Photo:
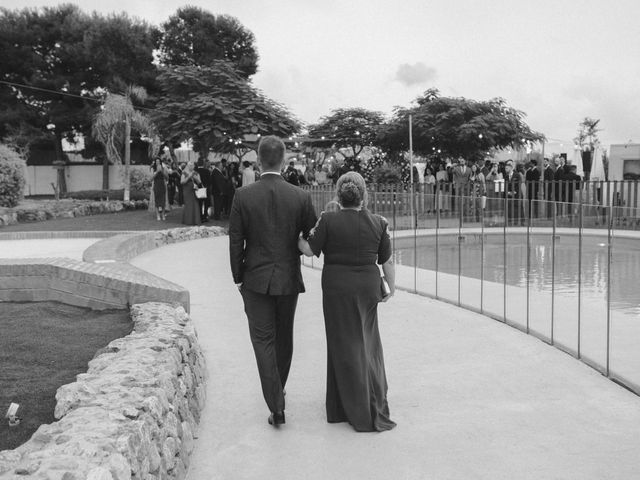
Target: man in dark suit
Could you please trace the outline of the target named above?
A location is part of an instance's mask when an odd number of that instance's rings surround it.
[[[534,159],[530,159],[530,164],[525,173],[527,200],[527,211],[529,218],[537,216],[538,208],[538,196],[539,190],[540,172],[537,166],[537,161]]]
[[[198,199],[200,207],[202,222],[208,222],[209,208],[211,205],[211,172],[210,163],[208,159],[201,159],[200,166],[196,169],[199,175],[203,186],[207,187],[207,197],[203,199]]]
[[[465,207],[469,201],[471,169],[466,166],[466,160],[463,158],[459,158],[458,165],[453,168],[453,182],[455,190],[456,204],[461,215],[463,215],[466,209]]]
[[[214,212],[213,217],[214,220],[220,220],[224,204],[224,194],[226,190],[226,185],[227,181],[221,169],[221,161],[217,158],[214,162],[214,167],[211,174],[211,193],[213,200],[213,208]]]
[[[554,172],[550,164],[549,158],[545,157],[544,162],[543,178],[544,182],[544,197],[546,206],[547,218],[552,218],[555,211],[554,200],[555,202],[554,189]]]
[[[234,197],[229,222],[230,260],[233,279],[241,292],[249,325],[250,335],[256,357],[263,395],[271,413],[269,423],[275,426],[285,423],[284,411],[285,407],[284,390],[290,368],[293,346],[293,324],[298,294],[304,292],[297,241],[301,233],[306,238],[315,224],[317,219],[309,193],[286,182],[280,174],[285,155],[285,145],[277,136],[267,136],[262,139],[258,148],[258,160],[262,172],[260,181],[238,189]]]
[[[522,214],[521,196],[522,192],[522,184],[520,174],[514,171],[513,160],[508,160],[505,165],[505,177],[504,175],[505,185],[504,195],[507,199],[506,204],[507,211],[506,216],[507,225],[520,225],[520,221]]]

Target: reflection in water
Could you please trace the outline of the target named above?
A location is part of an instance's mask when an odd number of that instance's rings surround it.
[[[601,238],[584,236],[582,250],[582,262],[579,266],[580,255],[578,237],[564,236],[556,241],[556,257],[554,266],[552,237],[537,235],[531,237],[529,260],[529,284],[532,289],[550,292],[552,288],[552,280],[556,292],[571,296],[578,296],[578,281],[580,277],[582,295],[599,298],[606,302],[608,273],[607,264],[608,248]],[[463,276],[480,279],[483,273],[485,281],[503,283],[505,276],[505,260],[506,262],[506,284],[527,287],[527,247],[525,238],[507,238],[505,250],[501,237],[488,236],[484,246],[484,259],[480,241],[466,241],[460,245],[440,242],[438,256],[438,271],[457,275],[460,269]],[[614,240],[611,261],[611,305],[613,309],[637,316],[640,312],[640,297],[636,283],[640,274],[640,245],[635,245],[632,240]],[[417,264],[419,268],[436,270],[435,245],[418,247]],[[414,248],[396,250],[396,262],[405,265],[414,266]]]

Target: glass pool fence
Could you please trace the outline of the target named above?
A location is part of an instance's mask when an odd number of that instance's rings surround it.
[[[462,196],[405,192],[393,187],[376,187],[369,190],[368,209],[386,217],[390,224],[396,264],[396,283],[398,288],[444,301],[488,316],[531,335],[572,355],[640,396],[640,280],[640,208],[586,202],[586,195],[577,192],[574,201],[568,202],[506,197],[502,194],[483,196]],[[333,188],[310,187],[315,207],[319,213],[334,196]],[[322,267],[322,258],[304,258],[303,263],[316,269]]]

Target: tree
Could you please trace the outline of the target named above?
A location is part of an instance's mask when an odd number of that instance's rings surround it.
[[[63,162],[61,143],[63,136],[72,142],[78,133],[87,135],[90,131],[93,118],[105,93],[120,82],[145,85],[154,79],[153,51],[159,35],[145,23],[130,19],[124,14],[105,17],[83,13],[78,7],[70,4],[64,4],[56,7],[16,10],[0,9],[0,80],[7,83],[0,84],[0,118],[4,123],[0,130],[3,135],[36,130],[55,139],[58,164]]]
[[[193,6],[187,6],[181,8],[162,25],[162,38],[160,47],[159,58],[161,63],[168,66],[199,66],[203,67],[212,66],[216,60],[225,60],[231,62],[241,73],[242,77],[247,78],[257,72],[258,55],[255,45],[255,39],[253,33],[244,27],[236,18],[226,15],[214,15],[207,11]]]
[[[162,98],[158,104],[154,118],[164,139],[173,142],[192,140],[196,150],[205,153],[211,151],[226,151],[245,147],[256,148],[250,143],[245,141],[247,136],[270,135],[289,136],[298,131],[301,124],[283,106],[266,97],[258,90],[247,82],[233,65],[226,61],[216,60],[208,67],[184,66],[164,69],[158,78],[159,87],[162,91]]]
[[[409,114],[412,118],[413,148],[415,153],[427,157],[436,155],[447,158],[455,158],[462,157],[470,161],[482,160],[491,151],[508,147],[518,147],[528,143],[542,140],[544,136],[540,133],[532,131],[524,121],[524,113],[508,106],[503,99],[497,98],[486,101],[477,101],[464,98],[440,97],[437,89],[430,89],[415,100],[415,104],[408,108],[396,107],[393,118],[379,129],[378,145],[392,152],[405,151],[409,150]]]
[[[147,95],[144,87],[130,86],[125,95],[109,94],[106,99],[102,110],[97,114],[93,127],[93,135],[104,147],[108,158],[115,164],[124,164],[124,201],[130,201],[130,176],[129,172],[130,158],[130,147],[131,131],[134,130],[146,136],[150,141],[151,156],[156,155],[159,145],[159,141],[152,123],[144,114],[134,108],[133,100],[144,103]]]
[[[585,117],[583,121],[579,124],[578,135],[574,138],[574,142],[581,148],[581,157],[583,165],[584,179],[585,181],[589,181],[592,167],[592,162],[595,151],[600,143],[597,133],[602,129],[596,128],[600,121],[601,120]]]
[[[330,115],[322,118],[319,123],[309,127],[309,136],[323,142],[330,141],[337,149],[344,148],[350,148],[353,155],[346,155],[339,150],[337,151],[346,159],[351,157],[355,159],[360,154],[365,146],[371,145],[376,141],[378,127],[383,123],[384,117],[382,113],[361,108],[334,109]]]

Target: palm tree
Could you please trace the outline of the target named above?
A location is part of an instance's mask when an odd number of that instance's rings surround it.
[[[130,138],[132,129],[147,137],[150,141],[149,147],[151,157],[157,153],[159,146],[159,140],[153,124],[149,118],[134,108],[133,101],[143,104],[147,97],[146,91],[143,87],[135,86],[128,86],[125,95],[117,94],[108,94],[100,112],[96,115],[92,130],[93,137],[103,145],[108,159],[118,165],[124,164],[124,201],[130,201]]]
[[[579,124],[578,136],[574,140],[581,149],[581,156],[583,165],[584,177],[584,181],[589,181],[592,165],[592,161],[595,155],[595,151],[600,144],[597,133],[600,129],[596,128],[600,121],[599,119],[594,119],[587,117]]]

